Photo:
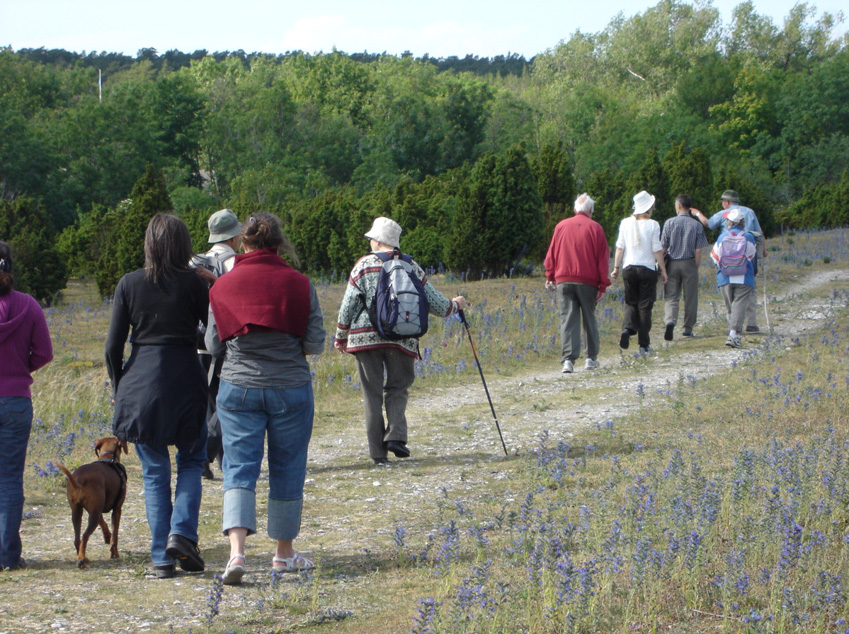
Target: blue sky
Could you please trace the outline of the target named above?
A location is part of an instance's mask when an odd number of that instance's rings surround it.
[[[587,33],[601,31],[620,10],[627,18],[654,6],[655,2],[534,0],[432,0],[423,3],[404,0],[323,0],[319,2],[281,0],[207,0],[196,2],[181,0],[146,0],[132,3],[121,0],[1,0],[0,5],[0,46],[19,48],[62,48],[76,52],[107,51],[135,55],[140,48],[148,47],[163,52],[174,48],[188,53],[198,49],[213,51],[236,50],[282,53],[290,50],[364,52],[399,54],[410,50],[416,57],[426,53],[434,57],[474,55],[489,57],[500,54],[517,53],[529,58],[552,47],[578,30]],[[793,0],[753,0],[757,11],[770,17],[779,27],[794,4]],[[826,0],[814,3],[818,15],[825,11],[835,14],[847,5],[845,0]],[[714,0],[711,4],[719,10],[724,24],[729,23],[736,0]],[[845,33],[847,25],[842,23],[836,33]]]

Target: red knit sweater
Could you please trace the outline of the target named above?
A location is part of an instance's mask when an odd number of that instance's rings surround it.
[[[310,311],[309,278],[293,269],[281,259],[273,249],[262,249],[236,256],[233,270],[217,280],[210,290],[210,302],[221,342],[251,331],[276,331],[301,336],[305,335]]]

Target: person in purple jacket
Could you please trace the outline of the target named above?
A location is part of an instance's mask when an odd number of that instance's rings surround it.
[[[25,561],[21,556],[22,548],[20,532],[24,500],[23,487],[23,474],[33,415],[30,387],[33,381],[31,373],[45,365],[53,358],[52,345],[44,313],[35,299],[26,294],[13,290],[12,261],[11,251],[8,243],[0,242],[0,361],[0,456],[0,569],[13,570],[26,567]]]

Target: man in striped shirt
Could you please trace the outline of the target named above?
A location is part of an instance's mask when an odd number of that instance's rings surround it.
[[[661,235],[661,242],[667,261],[668,280],[664,286],[666,327],[664,337],[668,341],[672,341],[674,329],[678,321],[680,295],[684,294],[684,316],[682,336],[692,337],[697,316],[699,273],[702,249],[708,246],[704,231],[699,221],[690,216],[692,201],[689,195],[678,195],[675,200],[676,216],[667,220],[664,224]]]

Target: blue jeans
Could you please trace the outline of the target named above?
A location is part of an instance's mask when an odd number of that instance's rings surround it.
[[[22,547],[20,536],[20,529],[24,501],[23,478],[28,441],[30,436],[33,414],[31,398],[22,397],[0,397],[0,569],[18,566],[21,557]]]
[[[308,450],[313,425],[314,403],[311,383],[288,389],[240,387],[221,380],[217,402],[217,409],[221,425],[224,448],[223,469],[224,487],[223,514],[223,530],[226,535],[230,528],[246,528],[249,534],[256,533],[255,489],[263,458],[266,432],[268,436],[269,501],[268,510],[268,534],[274,540],[290,540],[297,537],[300,527],[304,483]]]
[[[205,426],[196,440],[177,444],[176,462],[177,472],[173,505],[171,494],[171,460],[168,446],[155,446],[141,443],[134,445],[142,465],[146,514],[151,534],[151,557],[154,565],[166,565],[175,563],[165,552],[169,534],[178,534],[196,543],[198,539],[197,532],[202,491],[201,476],[205,465],[207,433]]]

